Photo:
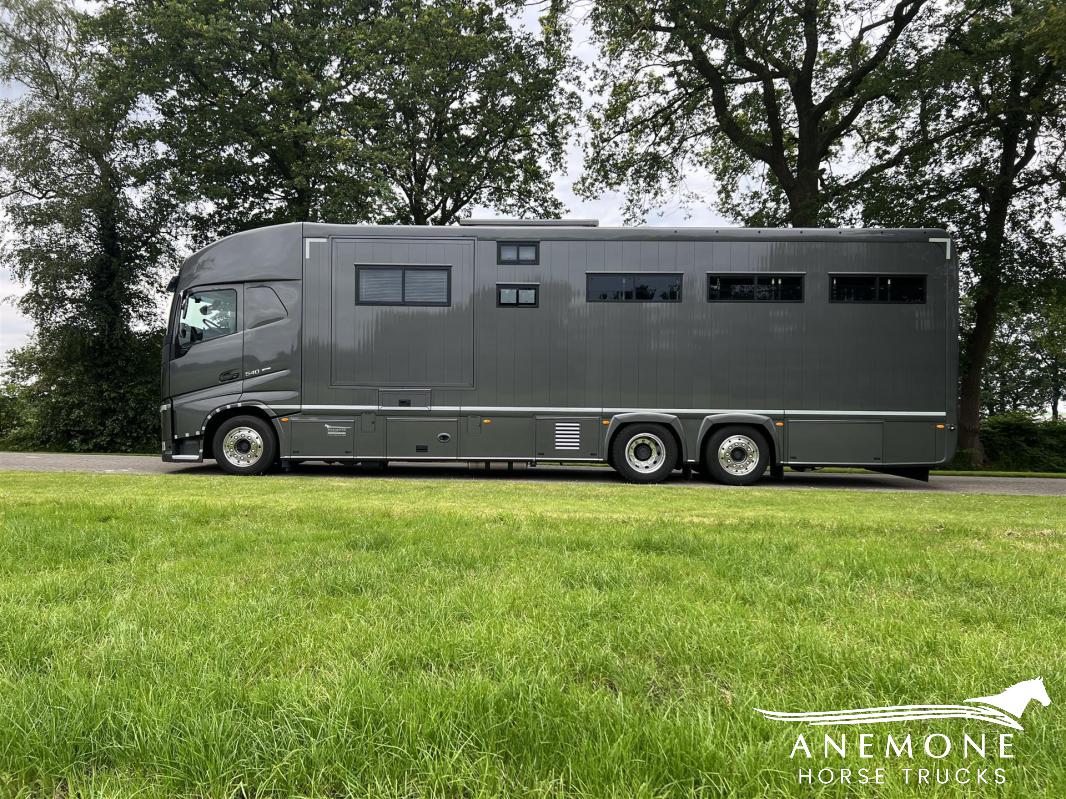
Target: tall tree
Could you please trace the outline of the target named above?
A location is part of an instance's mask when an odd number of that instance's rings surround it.
[[[1056,59],[1044,31],[1050,4],[1041,0],[966,0],[951,10],[945,22],[945,45],[932,63],[947,79],[930,93],[930,104],[947,111],[901,122],[900,136],[939,142],[911,153],[909,158],[869,188],[864,215],[866,222],[891,225],[940,224],[955,231],[972,311],[962,333],[963,358],[959,400],[960,448],[971,451],[976,462],[984,461],[979,435],[983,376],[1006,293],[1038,292],[1064,270],[1064,238],[1055,232],[1054,215],[1066,210],[1064,183],[1066,163],[1066,63]],[[966,136],[942,136],[938,133],[961,123],[966,126]]]
[[[134,22],[130,50],[138,52],[161,118],[162,139],[174,162],[174,173],[185,176],[184,195],[199,208],[194,215],[198,239],[278,221],[305,221],[449,223],[477,202],[517,213],[557,213],[561,207],[551,194],[551,172],[559,167],[578,99],[565,85],[573,70],[558,13],[549,10],[540,37],[511,26],[513,5],[482,0],[297,0],[288,4],[268,0],[121,0]]]
[[[199,242],[241,229],[280,222],[331,219],[360,222],[375,216],[381,193],[370,165],[360,157],[367,143],[365,125],[345,130],[339,112],[345,93],[344,77],[363,54],[349,44],[378,12],[376,0],[298,0],[289,4],[268,0],[242,0],[220,3],[210,0],[116,0],[130,22],[125,41],[112,44],[126,52],[137,67],[160,120],[159,133],[183,198],[189,202],[194,237]],[[348,98],[349,105],[360,106],[362,99]]]
[[[8,261],[16,277],[29,286],[19,305],[36,326],[30,345],[12,356],[12,375],[33,415],[33,438],[38,446],[66,449],[141,449],[155,446],[159,335],[153,332],[158,266],[170,256],[168,225],[172,210],[171,198],[157,186],[151,169],[154,137],[145,129],[140,112],[138,91],[124,71],[113,69],[99,44],[108,19],[88,16],[57,0],[9,0],[0,25],[0,78],[22,88],[21,97],[0,107],[0,195],[12,239]]]
[[[982,390],[982,410],[989,415],[998,415],[1010,412],[1022,412],[1050,416],[1054,421],[1060,417],[1060,406],[1066,396],[1066,281],[1059,280],[1057,284],[1034,291],[1028,288],[1016,289],[1003,298],[997,331],[989,350]]]
[[[931,13],[924,0],[785,0],[603,0],[592,10],[592,26],[605,54],[597,75],[605,100],[594,109],[582,190],[590,195],[605,187],[629,186],[630,216],[640,216],[647,206],[682,185],[690,168],[709,171],[721,188],[720,204],[727,214],[751,224],[810,226],[829,223],[869,180],[904,157],[910,144],[902,139],[870,151],[862,146],[871,129],[892,131],[930,45],[912,31],[916,22],[928,23]]]
[[[362,66],[363,74],[351,75],[350,93],[374,98],[369,151],[364,157],[379,170],[387,187],[382,220],[413,224],[450,224],[472,205],[488,206],[513,215],[556,216],[564,209],[553,193],[552,173],[562,169],[565,146],[581,102],[569,83],[575,79],[566,26],[555,8],[543,17],[539,37],[518,28],[504,6],[480,0],[395,0],[365,33],[366,40],[351,42],[369,56]],[[362,103],[352,109],[356,129],[367,109]]]

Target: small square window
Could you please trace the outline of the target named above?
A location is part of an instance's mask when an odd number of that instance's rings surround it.
[[[498,242],[498,263],[516,265],[539,265],[539,244],[535,242]]]
[[[539,286],[534,285],[499,284],[497,288],[497,306],[502,307],[538,307]]]

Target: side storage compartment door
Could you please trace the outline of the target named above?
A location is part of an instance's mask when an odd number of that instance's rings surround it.
[[[351,419],[318,419],[300,419],[291,421],[291,456],[309,459],[349,458],[355,453],[355,435],[357,422]]]
[[[483,416],[469,416],[462,428],[461,457],[473,459],[499,459],[520,461],[534,459],[534,426],[533,419],[529,417]]]
[[[427,417],[388,417],[387,422],[386,445],[388,458],[397,460],[414,459],[455,459],[458,452],[458,419],[454,417],[445,418]]]
[[[848,465],[881,465],[883,455],[883,422],[876,421],[798,420],[788,422],[788,463],[827,465],[833,464]]]
[[[938,452],[942,451],[942,447],[938,447],[938,430],[932,421],[890,421],[885,423],[885,464],[895,464],[904,465],[913,464],[926,465],[936,463],[939,459]]]
[[[536,451],[538,459],[551,460],[581,460],[596,459],[600,457],[601,424],[599,417],[536,417]]]

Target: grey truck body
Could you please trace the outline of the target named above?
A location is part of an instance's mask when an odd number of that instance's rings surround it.
[[[295,223],[243,232],[218,241],[188,258],[176,278],[163,369],[162,448],[165,461],[210,458],[212,429],[234,413],[263,415],[276,429],[281,460],[347,460],[604,461],[612,435],[629,421],[655,421],[667,425],[678,438],[682,464],[699,463],[704,438],[719,424],[748,424],[763,430],[772,443],[774,465],[842,465],[885,468],[939,465],[952,457],[955,448],[957,356],[957,263],[944,230],[851,230],[631,228],[545,226],[387,227]],[[183,298],[212,289],[231,288],[237,298],[235,332],[197,343],[182,353],[174,340]],[[923,302],[832,302],[830,282],[855,274],[924,276]],[[708,275],[800,275],[802,301],[710,301]],[[600,274],[623,286],[619,273],[673,275],[675,302],[588,301]],[[392,279],[387,267],[437,267],[433,276],[410,269],[395,280],[416,302],[382,305],[374,278]],[[504,243],[535,245],[535,262],[500,264]],[[507,287],[525,287],[524,305],[500,304],[515,297]],[[442,278],[419,296],[420,280]]]

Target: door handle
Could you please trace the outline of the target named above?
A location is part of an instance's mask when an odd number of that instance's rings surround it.
[[[239,371],[235,369],[231,369],[220,373],[219,378],[219,382],[226,382],[238,379],[240,375]]]

